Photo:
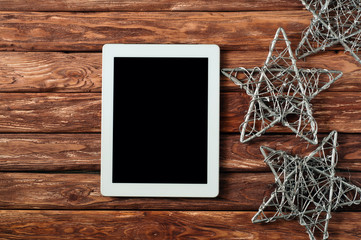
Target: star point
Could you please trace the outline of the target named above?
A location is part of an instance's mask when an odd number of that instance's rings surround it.
[[[342,72],[338,71],[322,69],[306,69],[298,68],[296,64],[296,60],[292,52],[291,45],[284,30],[279,27],[270,46],[270,50],[266,60],[262,67],[256,67],[252,69],[247,69],[242,67],[231,69],[222,69],[222,73],[248,94],[251,98],[250,104],[247,113],[244,118],[244,122],[240,126],[240,141],[244,143],[262,135],[270,128],[277,124],[281,124],[289,128],[298,136],[313,144],[317,144],[317,124],[312,115],[312,110],[310,101],[321,91],[327,88],[335,81],[342,76]]]

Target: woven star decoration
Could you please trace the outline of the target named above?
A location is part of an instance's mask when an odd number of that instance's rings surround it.
[[[361,5],[359,0],[301,0],[306,9],[312,13],[313,17],[309,26],[303,32],[303,36],[301,41],[295,52],[298,58],[302,58],[318,52],[326,48],[340,43],[344,48],[346,52],[349,52],[360,64],[361,62]]]
[[[298,136],[313,144],[317,144],[317,124],[312,115],[312,110],[310,102],[318,93],[327,88],[335,81],[342,76],[342,72],[322,69],[307,69],[297,68],[296,61],[291,49],[290,43],[284,30],[280,27],[276,33],[274,39],[271,44],[269,53],[263,67],[256,67],[252,69],[247,69],[242,67],[233,69],[222,69],[222,73],[230,79],[241,88],[245,89],[247,94],[251,97],[249,108],[243,122],[240,126],[240,141],[244,143],[262,135],[270,128],[279,123],[289,128]]]
[[[361,189],[345,181],[343,178],[335,176],[335,167],[337,163],[337,132],[333,130],[322,142],[315,151],[303,158],[296,156],[292,156],[283,151],[277,151],[267,147],[261,147],[261,151],[265,158],[265,161],[272,171],[275,177],[276,188],[269,198],[262,203],[257,213],[252,219],[252,223],[271,222],[280,219],[285,219],[298,218],[301,225],[305,227],[311,240],[316,239],[315,234],[322,235],[323,240],[328,238],[328,223],[331,216],[331,211],[344,206],[361,203]]]

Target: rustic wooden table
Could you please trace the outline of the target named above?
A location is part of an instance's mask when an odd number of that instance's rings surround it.
[[[314,149],[282,127],[270,129],[268,134],[248,144],[239,143],[238,127],[247,109],[248,97],[227,79],[221,77],[221,171],[220,196],[214,199],[152,198],[114,198],[101,196],[99,189],[101,92],[101,46],[106,43],[201,43],[218,44],[221,48],[221,67],[248,67],[261,66],[266,58],[270,42],[279,26],[285,29],[295,49],[301,37],[301,32],[310,22],[311,14],[303,8],[299,0],[228,0],[160,0],[156,1],[144,0],[135,1],[127,0],[50,0],[44,1],[0,0],[0,228],[0,239],[295,239],[309,239],[305,229],[296,221],[280,221],[269,224],[252,224],[251,219],[262,202],[273,190],[274,177],[264,162],[258,146],[265,145],[303,155]],[[300,66],[343,70],[344,76],[312,101],[321,137],[334,129],[339,131],[339,155],[338,174],[351,179],[354,184],[361,186],[361,66],[351,57],[336,47],[316,56],[309,57],[306,62],[299,61]],[[352,206],[333,213],[329,228],[331,239],[361,239],[361,206]],[[143,136],[139,135],[139,145],[141,149]],[[133,89],[133,94],[137,94],[137,89]]]

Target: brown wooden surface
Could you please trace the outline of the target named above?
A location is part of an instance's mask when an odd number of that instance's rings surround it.
[[[274,189],[274,178],[260,154],[259,147],[263,145],[304,156],[315,148],[291,134],[286,128],[278,126],[269,130],[267,134],[247,144],[240,144],[238,128],[248,108],[249,97],[229,80],[221,75],[220,195],[216,198],[114,198],[101,196],[99,188],[100,180],[101,58],[101,46],[106,43],[205,43],[218,44],[221,48],[221,68],[262,66],[267,57],[269,45],[278,27],[285,28],[294,51],[304,29],[310,22],[311,14],[304,10],[299,0],[232,0],[228,1],[210,0],[111,1],[107,0],[52,0],[46,1],[0,0],[0,230],[0,239],[250,239],[308,239],[308,235],[297,221],[279,221],[269,224],[252,224],[250,220],[262,202]],[[361,66],[340,47],[336,46],[319,54],[297,62],[299,68],[324,68],[343,71],[344,75],[328,89],[312,100],[314,115],[317,121],[321,139],[334,129],[340,131],[339,138],[337,175],[344,177],[357,186],[361,186],[361,86],[360,82]],[[361,204],[340,209],[332,215],[329,228],[330,239],[360,239]],[[128,91],[137,95],[137,88]],[[139,135],[140,148],[143,137]]]
[[[46,171],[56,172],[63,171],[100,171],[100,134],[80,134],[0,134],[0,169],[7,172],[14,171],[30,171],[34,172],[39,171],[43,172]],[[260,146],[268,146],[278,150],[284,150],[302,156],[306,156],[317,147],[313,145],[309,145],[293,135],[287,135],[269,134],[264,137],[256,139],[251,143],[245,144],[239,143],[239,134],[222,134],[220,138],[220,163],[222,172],[264,172],[270,170],[263,161],[262,155],[259,149]],[[337,165],[337,169],[345,171],[361,171],[361,134],[339,134],[339,144],[338,151],[339,161]],[[319,134],[320,140],[327,135]]]
[[[0,76],[0,92],[101,92],[101,53],[73,53],[49,52],[0,52],[0,70],[2,74]]]
[[[101,53],[72,53],[50,52],[0,52],[0,69],[2,73],[0,76],[0,92],[101,92]],[[338,91],[342,92],[347,91],[361,91],[361,86],[359,78],[361,74],[361,69],[357,63],[353,58],[341,51],[337,53],[333,51],[327,51],[316,56],[308,57],[306,62],[299,60],[297,63],[299,68],[316,68],[338,70],[342,69],[343,75],[339,80],[332,84],[328,91]],[[250,68],[258,66],[262,66],[268,55],[268,50],[262,51],[221,51],[221,68],[228,68],[241,67]],[[221,91],[240,91],[232,82],[222,75],[221,78]]]
[[[81,170],[88,171],[99,171],[100,167],[100,134],[0,134],[0,169],[3,171],[77,171]]]
[[[230,0],[226,1],[218,0],[157,0],[159,1],[143,0],[136,1],[128,0],[91,0],[64,0],[60,1],[56,0],[40,0],[35,3],[37,4],[29,4],[28,2],[20,0],[0,0],[0,10],[23,11],[132,11],[130,12],[137,11],[252,11],[289,10],[298,10],[304,8],[300,1],[292,0],[276,0],[272,1],[264,0]]]
[[[302,240],[307,239],[305,229],[295,221],[279,221],[268,224],[253,224],[249,221],[256,212],[223,211],[219,212],[207,211],[163,211],[62,211],[20,210],[18,211],[0,211],[1,218],[0,223],[0,237],[16,239],[110,239],[132,239],[136,240],[151,239],[159,240],[170,239],[215,239],[219,240],[228,239],[269,239],[273,240],[286,239],[293,239]],[[335,220],[330,222],[329,231],[333,239],[347,239],[354,240],[359,239],[361,226],[359,219],[359,213],[333,213],[331,218]]]
[[[0,93],[0,109],[4,114],[0,116],[0,132],[100,132],[101,106],[101,94],[96,93]],[[361,129],[361,96],[359,92],[331,92],[325,91],[312,100],[314,111],[314,116],[317,120],[319,132],[329,132],[333,130],[348,133],[360,133]],[[221,132],[238,132],[240,123],[241,124],[249,106],[249,96],[242,91],[236,92],[225,92],[221,93]],[[291,132],[288,128],[281,126],[275,126],[267,132]]]
[[[100,132],[101,106],[101,96],[99,93],[95,94],[83,93],[72,93],[62,94],[54,93],[50,94],[46,93],[6,93],[0,94],[0,111],[4,114],[0,116],[0,132]]]
[[[216,198],[147,198],[105,197],[101,196],[100,191],[99,173],[13,173],[0,173],[1,180],[0,185],[0,209],[94,209],[133,209],[181,210],[257,210],[263,199],[270,196],[274,189],[274,175],[270,173],[222,173],[220,180],[220,195]],[[361,172],[341,172],[336,175],[353,180],[350,182],[360,187],[361,183]],[[361,211],[361,205],[355,205],[337,210],[342,211]]]
[[[75,12],[0,12],[0,50],[17,51],[101,51],[102,45],[106,43],[192,43],[217,44],[224,50],[254,50],[267,49],[278,27],[284,27],[290,40],[294,40],[292,45],[297,47],[297,40],[301,35],[302,30],[309,24],[312,15],[306,11],[269,11],[265,12],[145,12],[91,12],[87,13]]]

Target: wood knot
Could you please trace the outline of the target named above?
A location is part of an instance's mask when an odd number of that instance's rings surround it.
[[[77,188],[66,191],[64,191],[61,193],[63,197],[67,199],[67,202],[72,203],[85,203],[89,201],[90,201],[88,197],[92,191],[91,189],[85,188]]]

